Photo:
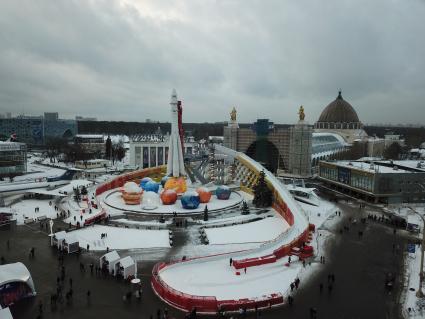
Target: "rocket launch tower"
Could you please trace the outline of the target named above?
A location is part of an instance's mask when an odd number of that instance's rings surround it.
[[[182,113],[181,102],[177,98],[177,94],[175,89],[173,89],[170,102],[171,110],[171,134],[169,144],[167,171],[168,176],[178,177],[186,175],[184,166],[183,153],[182,143],[181,136],[182,132],[181,123],[181,111]]]

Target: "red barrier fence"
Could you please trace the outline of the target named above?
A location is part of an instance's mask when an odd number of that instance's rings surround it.
[[[277,260],[275,255],[273,254],[272,254],[260,257],[237,260],[233,261],[233,265],[235,269],[239,269],[262,265],[264,264],[273,263]]]
[[[105,211],[101,211],[100,213],[93,216],[89,218],[85,219],[84,224],[86,226],[93,224],[97,222],[99,222],[105,219],[106,219],[107,215]]]
[[[119,176],[109,181],[98,186],[96,190],[96,196],[101,194],[112,189],[118,188],[123,186],[126,182],[135,180],[136,179],[140,179],[150,175],[159,174],[163,172],[166,166],[160,166],[158,167],[148,168],[141,170],[128,173]]]
[[[236,300],[225,300],[217,301],[216,297],[205,296],[196,296],[182,293],[170,287],[161,280],[157,273],[167,265],[164,263],[159,263],[154,266],[153,270],[151,284],[154,291],[160,298],[172,306],[186,312],[191,312],[195,307],[198,313],[217,313],[219,310],[224,311],[237,311],[242,308],[246,308],[248,310],[253,310],[256,308],[265,308],[284,303],[284,297],[279,293],[267,295],[260,298],[252,299],[247,298]]]

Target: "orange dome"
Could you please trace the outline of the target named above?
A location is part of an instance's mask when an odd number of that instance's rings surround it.
[[[160,196],[161,200],[164,205],[170,205],[174,204],[177,200],[177,195],[176,191],[172,189],[168,189],[163,191]]]
[[[187,188],[186,182],[184,178],[182,177],[172,177],[168,179],[165,184],[164,187],[165,190],[170,189],[175,190],[177,194],[186,192]]]
[[[212,195],[210,191],[207,188],[203,187],[199,187],[196,191],[199,195],[201,204],[202,203],[208,203],[210,200]]]

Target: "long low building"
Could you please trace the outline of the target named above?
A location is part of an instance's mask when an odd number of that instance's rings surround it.
[[[425,164],[420,161],[320,161],[318,178],[327,185],[342,192],[349,194],[353,196],[378,203],[425,202]]]

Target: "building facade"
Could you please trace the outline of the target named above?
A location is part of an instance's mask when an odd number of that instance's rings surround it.
[[[74,138],[74,143],[80,145],[84,153],[91,155],[92,158],[102,158],[105,154],[106,147],[103,135],[91,134],[77,134]]]
[[[425,202],[425,166],[419,161],[321,161],[319,164],[319,179],[329,186],[340,191],[365,200],[389,204],[394,203],[409,202]]]
[[[134,136],[130,138],[130,165],[135,167],[144,168],[166,165],[168,162],[168,155],[170,135],[154,134],[147,135]],[[185,157],[193,155],[197,150],[198,146],[193,137],[185,137],[183,145],[184,149],[184,155]]]
[[[27,170],[27,150],[26,145],[22,143],[10,142],[0,142],[0,177],[7,177],[24,174]]]
[[[77,133],[77,122],[73,120],[58,119],[57,113],[45,113],[45,117],[41,116],[22,116],[7,118],[0,118],[0,135],[7,138],[13,134],[16,134],[18,141],[37,145],[44,144],[49,137],[69,138],[73,136]]]

